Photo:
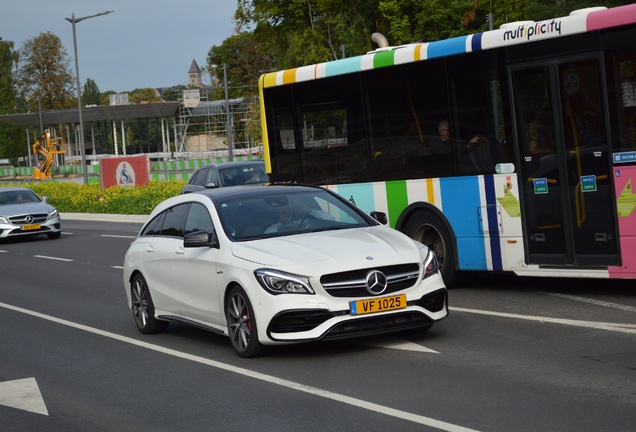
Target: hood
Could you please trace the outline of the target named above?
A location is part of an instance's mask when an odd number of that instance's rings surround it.
[[[38,202],[36,203],[25,203],[9,204],[0,206],[0,215],[7,216],[12,216],[29,214],[44,213],[48,214],[54,210],[54,207],[44,202]]]
[[[373,227],[300,234],[244,242],[234,243],[232,247],[233,256],[253,262],[260,265],[271,266],[305,265],[318,262],[333,261],[334,271],[345,264],[348,268],[358,265],[368,266],[372,262],[376,265],[385,265],[408,262],[418,262],[420,258],[418,245],[411,239],[399,231],[381,226]]]

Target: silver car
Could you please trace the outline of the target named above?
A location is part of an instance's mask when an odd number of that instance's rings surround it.
[[[9,187],[7,188],[0,188],[0,239],[19,236],[46,234],[49,238],[54,239],[60,238],[61,234],[61,222],[59,213],[53,206],[47,203],[47,197],[40,197],[30,189],[22,187]]]
[[[182,190],[182,194],[199,191],[208,188],[214,188],[250,184],[264,184],[270,182],[265,170],[265,163],[261,160],[253,160],[251,161],[236,161],[232,162],[207,164],[196,170]]]

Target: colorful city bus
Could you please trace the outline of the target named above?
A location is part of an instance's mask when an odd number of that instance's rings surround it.
[[[447,285],[457,284],[464,272],[509,272],[529,276],[608,278],[636,278],[636,196],[631,188],[636,179],[636,4],[613,8],[593,8],[571,12],[569,16],[536,22],[528,21],[512,23],[495,30],[445,40],[399,46],[383,46],[365,55],[265,74],[259,80],[265,163],[273,181],[293,181],[324,185],[367,211],[385,211],[389,225],[428,245],[437,253]]]

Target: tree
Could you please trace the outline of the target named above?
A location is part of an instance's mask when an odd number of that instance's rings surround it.
[[[88,78],[85,83],[83,88],[82,95],[82,103],[84,106],[93,105],[100,105],[101,94],[97,85],[94,80]]]
[[[13,113],[15,109],[16,97],[17,95],[15,83],[14,72],[19,60],[19,56],[17,52],[13,50],[14,43],[11,41],[0,41],[0,114]]]
[[[487,29],[486,17],[490,10],[482,7],[478,0],[427,0],[349,0],[344,2],[333,0],[282,0],[275,2],[263,0],[239,0],[235,18],[239,27],[254,25],[254,38],[263,52],[267,52],[276,69],[284,69],[341,58],[341,46],[345,48],[347,56],[361,55],[375,48],[370,37],[375,31],[383,34],[392,46],[424,40],[432,41]]]
[[[38,110],[38,98],[41,98],[42,109],[51,110],[71,108],[76,101],[73,95],[73,74],[70,67],[71,61],[59,38],[51,32],[45,32],[25,42],[20,51],[20,61],[18,73],[19,85],[29,107],[33,112]]]
[[[165,90],[163,94],[162,99],[167,102],[170,101],[177,101],[181,98],[181,94],[184,90],[188,89],[188,87],[184,85],[178,85],[169,88]]]
[[[282,0],[275,2],[263,0],[239,0],[235,18],[240,28],[254,24],[254,38],[258,43],[262,51],[267,53],[271,61],[280,69],[333,60],[341,56],[340,46],[346,44],[347,51],[354,55],[368,51],[371,47],[370,35],[376,28],[378,15],[377,6],[378,0],[351,0],[343,2],[334,0]]]
[[[604,6],[608,8],[631,3],[628,1],[621,1],[609,0],[605,1],[595,0],[529,0],[525,9],[526,19],[538,21],[557,17],[566,16],[572,11],[589,7]]]
[[[257,95],[258,77],[265,71],[270,69],[272,65],[253,36],[252,32],[242,32],[224,40],[220,46],[213,46],[208,53],[207,68],[217,83],[224,83],[224,74],[223,65],[226,65],[230,98]],[[218,89],[212,94],[212,99],[224,99],[224,86],[220,85]]]
[[[161,98],[156,90],[152,88],[143,88],[139,89],[135,89],[129,93],[129,102],[134,103],[148,103],[161,102]]]
[[[17,93],[14,72],[19,60],[18,52],[14,51],[14,43],[11,41],[0,41],[0,114],[10,114],[16,112]],[[17,128],[8,125],[0,124],[0,158],[13,158],[21,155],[22,131]]]

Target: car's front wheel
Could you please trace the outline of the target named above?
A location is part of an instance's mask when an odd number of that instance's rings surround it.
[[[131,281],[131,290],[132,310],[135,322],[140,332],[146,334],[158,333],[164,331],[168,325],[167,321],[157,320],[154,315],[155,313],[154,305],[145,278],[140,274],[136,274]]]
[[[259,342],[256,322],[253,308],[243,288],[237,285],[232,288],[227,298],[225,310],[228,330],[232,346],[236,353],[241,357],[248,358],[260,356],[264,351],[264,346]]]

